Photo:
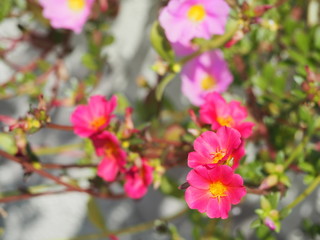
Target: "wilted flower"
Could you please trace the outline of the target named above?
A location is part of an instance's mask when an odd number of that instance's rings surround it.
[[[214,50],[209,52],[204,53],[198,57],[195,58],[187,63],[182,70],[181,74],[182,84],[182,92],[194,105],[198,106],[204,103],[204,99],[207,94],[214,91],[221,93],[227,90],[228,86],[232,83],[233,77],[228,68],[228,66],[223,57],[223,53],[219,50]]]
[[[69,29],[77,33],[81,33],[83,26],[87,20],[90,13],[92,4],[95,0],[39,0],[40,5],[43,7],[43,16],[50,20],[51,26],[54,28],[58,28]]]
[[[227,164],[233,168],[237,167],[241,158],[245,152],[242,142],[240,133],[236,130],[231,128],[226,127],[222,127],[218,129],[217,133],[211,131],[207,131],[201,134],[194,142],[194,147],[195,151],[189,153],[188,158],[188,166],[192,168],[196,167],[200,165],[215,164]]]
[[[228,15],[230,8],[224,0],[216,0],[212,1],[204,0],[171,0],[167,6],[161,11],[159,18],[159,22],[164,29],[167,37],[170,42],[180,42],[187,45],[191,42],[189,41],[195,37],[200,38],[210,39],[213,34],[217,34],[220,35],[224,33]]]
[[[152,183],[153,179],[153,169],[148,163],[147,159],[142,158],[141,161],[141,166],[134,165],[134,166],[130,168],[128,172],[126,172],[125,179],[124,189],[126,193],[130,198],[137,199],[143,197],[146,193],[148,189],[148,186]]]
[[[99,134],[94,135],[91,139],[93,143],[97,155],[103,157],[103,158],[99,164],[97,174],[106,181],[114,181],[117,175],[123,168],[126,162],[126,158],[127,156],[126,152],[122,149],[118,140],[112,133],[106,131]]]
[[[205,98],[204,103],[200,107],[200,120],[204,123],[211,125],[212,130],[216,130],[222,126],[232,127],[238,130],[243,138],[248,138],[252,133],[252,129],[255,123],[244,121],[247,117],[247,111],[245,107],[241,106],[241,103],[237,101],[232,101],[228,103],[225,100],[219,93],[215,92],[208,94]]]
[[[240,175],[234,174],[231,167],[224,165],[215,165],[211,167],[207,166],[199,166],[189,172],[187,176],[187,181],[190,185],[185,192],[185,199],[188,205],[192,209],[197,209],[199,212],[207,214],[209,218],[219,218],[226,219],[231,208],[231,204],[238,204],[242,198],[246,194],[246,190],[243,184],[243,180]]]
[[[94,134],[100,132],[107,127],[110,121],[114,116],[112,113],[117,105],[117,100],[114,95],[109,101],[105,99],[105,97],[98,95],[90,97],[88,105],[81,105],[77,107],[71,116],[71,121],[74,127],[74,133],[82,137],[89,137]]]

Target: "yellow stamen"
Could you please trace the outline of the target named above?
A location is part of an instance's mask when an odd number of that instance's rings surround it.
[[[91,123],[92,129],[93,127],[96,131],[98,129],[106,123],[107,121],[106,117],[102,116],[101,117],[95,118]]]
[[[68,6],[71,10],[75,11],[79,11],[83,9],[85,5],[85,0],[68,0]]]
[[[206,90],[204,91],[212,89],[216,84],[216,81],[214,77],[209,75],[208,75],[202,79],[201,82],[201,86],[202,90]]]
[[[212,155],[212,163],[216,164],[217,163],[222,159],[225,157],[226,153],[226,151],[224,150],[217,150],[215,153],[209,154]]]
[[[105,145],[105,152],[106,156],[110,157],[115,155],[117,151],[118,148],[119,147],[112,143],[108,143],[106,144]]]
[[[226,191],[227,193],[227,188],[224,184],[219,181],[218,181],[216,182],[215,182],[211,184],[210,185],[210,191],[212,195],[214,198],[218,198],[220,201],[220,197],[222,197],[227,196]]]
[[[188,11],[187,16],[189,19],[190,20],[194,22],[198,22],[202,21],[205,17],[206,16],[206,12],[203,6],[199,4],[197,5],[195,5],[191,7]]]
[[[217,120],[220,125],[223,126],[231,127],[231,126],[233,123],[233,118],[229,116],[227,117],[218,117]]]

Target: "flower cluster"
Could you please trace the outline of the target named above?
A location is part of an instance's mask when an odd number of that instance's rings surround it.
[[[128,157],[126,151],[122,148],[121,144],[116,135],[107,130],[111,120],[115,116],[113,113],[117,105],[117,100],[114,95],[110,100],[106,100],[103,96],[96,95],[91,97],[87,105],[79,105],[71,115],[71,121],[74,127],[74,133],[81,137],[88,138],[92,141],[97,156],[101,157],[102,159],[98,166],[97,175],[108,182],[112,182],[122,177],[125,181],[124,185],[124,189],[127,195],[133,199],[137,199],[142,197],[146,194],[148,186],[152,183],[153,177],[153,170],[146,158],[136,158],[134,162],[128,162]],[[126,125],[130,120],[131,109],[128,109],[126,113]],[[131,125],[125,130],[124,135],[128,135],[128,132],[133,132],[132,124],[128,124]]]
[[[231,208],[231,204],[238,204],[246,192],[241,176],[233,173],[233,169],[237,167],[240,159],[245,153],[240,133],[235,129],[224,126],[218,129],[217,132],[207,131],[201,134],[194,142],[194,152],[190,152],[188,156],[188,166],[193,168],[187,176],[187,181],[190,185],[185,192],[185,199],[188,205],[192,209],[197,209],[202,213],[206,212],[209,218],[220,218],[224,219],[228,217],[228,213]]]
[[[160,12],[159,21],[165,32],[166,36],[177,56],[184,56],[192,53],[199,48],[191,42],[195,38],[203,38],[209,40],[214,35],[219,35],[224,34],[230,8],[224,0],[171,0],[167,6]],[[228,68],[227,64],[224,60],[222,51],[217,50],[206,52],[190,61],[183,67],[181,75],[182,83],[182,92],[194,105],[198,106],[202,104],[207,93],[215,91],[221,93],[225,91],[233,80],[233,78]]]
[[[188,167],[193,168],[187,176],[187,181],[190,186],[186,189],[185,198],[188,206],[193,209],[198,209],[201,213],[206,212],[210,218],[227,218],[229,210],[231,209],[231,204],[237,204],[246,193],[241,176],[237,174],[234,174],[234,170],[239,166],[240,159],[245,155],[244,140],[251,135],[254,123],[245,121],[248,114],[245,108],[237,101],[226,102],[224,98],[217,92],[213,92],[206,95],[204,102],[200,107],[200,124],[209,124],[212,131],[204,131],[194,142],[194,152],[190,152],[188,156]]]

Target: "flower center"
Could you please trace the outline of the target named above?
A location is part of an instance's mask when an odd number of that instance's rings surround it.
[[[210,185],[210,191],[214,198],[218,198],[222,197],[227,196],[226,191],[227,193],[227,188],[224,184],[219,181],[215,182],[211,184]]]
[[[207,75],[207,76],[203,78],[201,82],[201,86],[202,90],[206,90],[204,91],[211,89],[216,85],[216,81],[214,77],[209,75]]]
[[[223,126],[231,127],[231,126],[233,122],[233,118],[229,116],[227,117],[218,117],[217,120],[220,125]]]
[[[100,117],[98,117],[94,119],[93,120],[91,123],[92,129],[93,127],[96,131],[98,129],[106,123],[107,121],[106,117],[102,116]]]
[[[105,152],[106,156],[110,157],[115,155],[117,153],[118,147],[118,146],[113,143],[109,142],[105,144],[104,149],[105,147]]]
[[[71,10],[75,11],[79,11],[83,9],[85,5],[85,0],[68,0],[68,6]]]
[[[188,19],[194,22],[198,22],[202,21],[205,17],[206,16],[206,12],[203,6],[199,4],[197,5],[195,5],[191,7],[188,11],[187,15]]]
[[[226,151],[224,150],[221,150],[217,151],[214,153],[209,154],[212,156],[212,159],[211,159],[214,164],[218,163],[219,161],[225,157],[226,153]]]

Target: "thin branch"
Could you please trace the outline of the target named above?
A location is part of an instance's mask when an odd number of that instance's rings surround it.
[[[60,125],[52,123],[47,123],[46,126],[48,128],[59,130],[68,131],[73,131],[73,127],[72,126],[68,126]]]

